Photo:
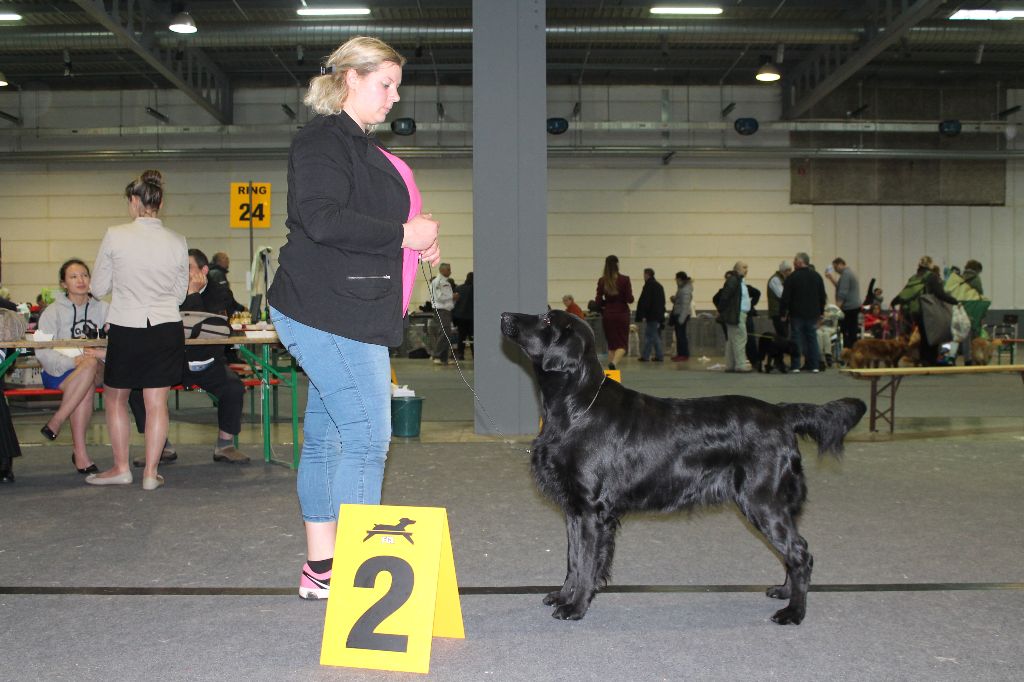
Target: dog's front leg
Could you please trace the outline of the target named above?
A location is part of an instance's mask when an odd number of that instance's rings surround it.
[[[616,522],[614,518],[589,512],[579,518],[578,558],[575,567],[575,577],[566,582],[571,585],[571,593],[567,601],[557,606],[551,615],[557,619],[577,620],[583,618],[600,586],[609,576],[614,551]]]
[[[564,583],[560,590],[552,591],[544,597],[543,604],[550,606],[560,606],[570,601],[578,583],[578,574],[580,543],[580,535],[581,521],[579,515],[567,513],[566,518],[567,544],[567,571]]]

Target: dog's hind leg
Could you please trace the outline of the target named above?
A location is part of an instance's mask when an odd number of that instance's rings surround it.
[[[544,604],[550,606],[560,606],[570,601],[577,587],[579,581],[578,576],[581,520],[578,515],[566,514],[567,548],[567,571],[564,583],[560,589],[549,593],[543,599]]]
[[[800,624],[806,614],[806,599],[813,563],[813,557],[809,552],[806,540],[798,534],[793,514],[789,511],[768,505],[740,507],[752,525],[760,531],[780,554],[786,567],[786,579],[784,584],[770,588],[766,592],[767,596],[780,599],[790,599],[789,604],[771,617],[773,621],[780,624]]]
[[[609,577],[614,552],[615,538],[618,522],[616,518],[605,514],[590,513],[579,517],[579,544],[574,577],[571,568],[566,584],[570,586],[568,598],[554,609],[552,616],[559,619],[576,620],[583,618],[599,588]]]

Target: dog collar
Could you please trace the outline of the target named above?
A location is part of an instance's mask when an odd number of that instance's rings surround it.
[[[596,400],[600,392],[600,391],[608,377],[605,374],[601,383],[598,388],[598,389],[593,398],[590,402],[587,407],[582,414],[586,414],[592,406]]]

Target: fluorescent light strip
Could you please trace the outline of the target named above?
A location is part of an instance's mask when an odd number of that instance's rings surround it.
[[[665,6],[663,7],[653,7],[649,10],[651,14],[677,15],[717,15],[722,14],[723,10],[719,7],[712,7],[708,6],[700,7],[691,7]]]
[[[22,19],[22,16],[16,13],[0,13],[0,21],[18,21]]]
[[[297,9],[297,14],[301,16],[331,16],[354,15],[370,15],[370,8],[361,8],[357,7],[351,8],[310,8],[306,7]]]
[[[1024,10],[998,10],[976,9],[961,9],[949,17],[952,20],[1008,20],[1024,18]]]

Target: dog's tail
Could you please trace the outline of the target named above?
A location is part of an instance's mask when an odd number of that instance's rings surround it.
[[[862,400],[854,398],[844,398],[821,405],[802,403],[781,404],[788,423],[798,435],[811,437],[817,442],[819,455],[829,453],[838,456],[842,454],[844,437],[859,421],[866,412],[866,405]]]

